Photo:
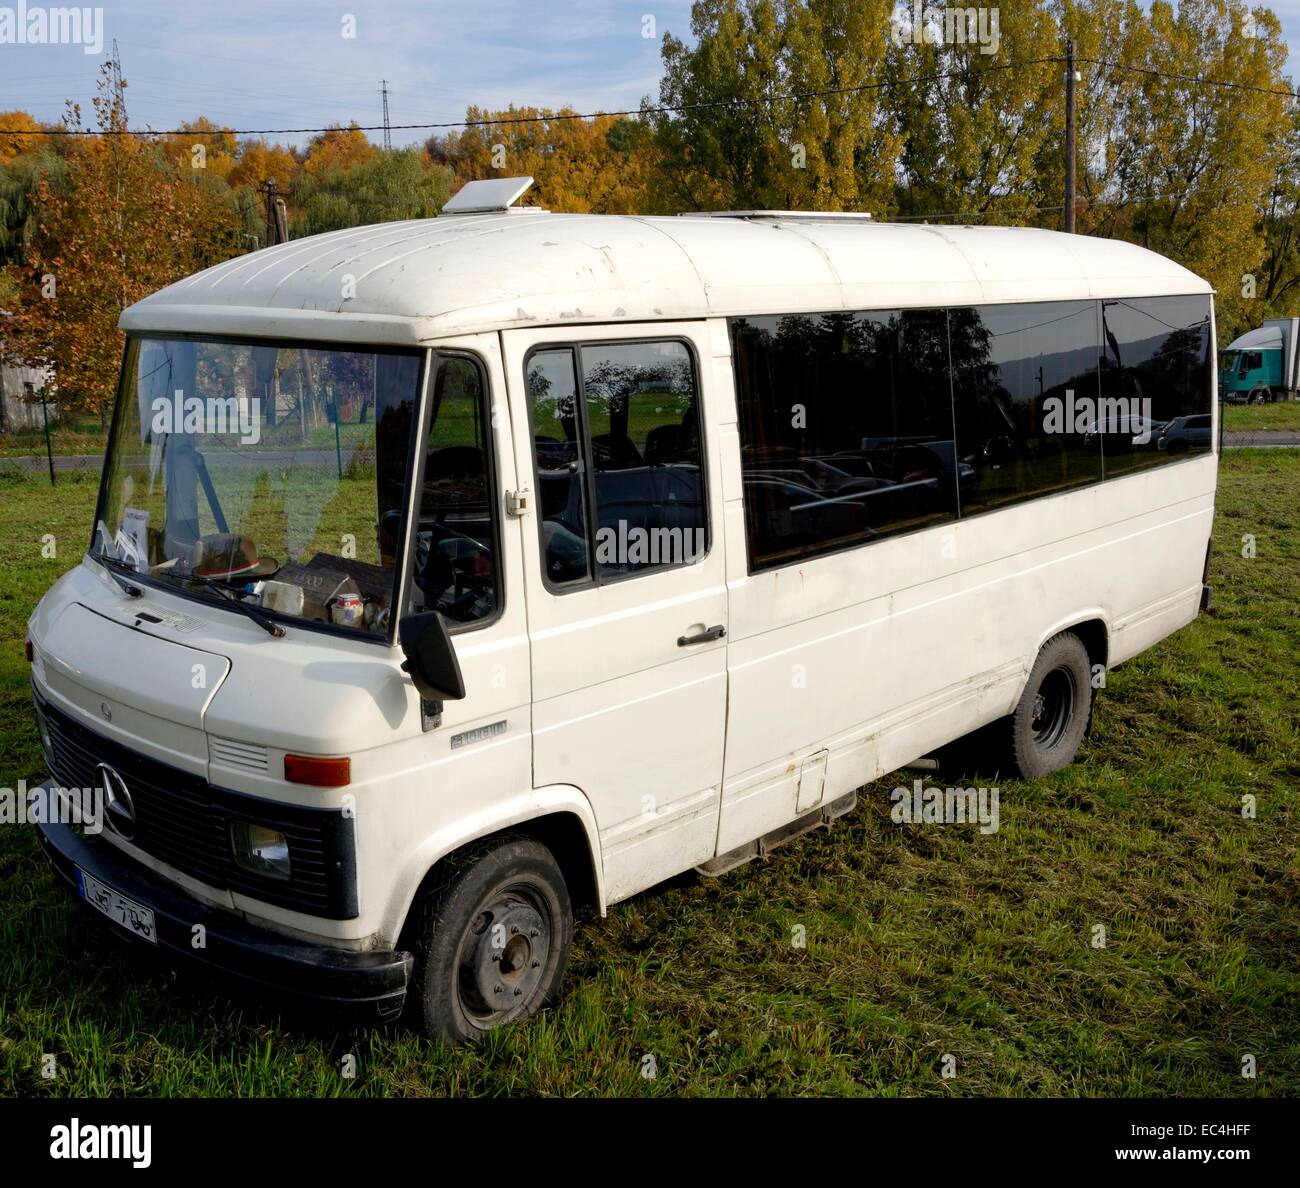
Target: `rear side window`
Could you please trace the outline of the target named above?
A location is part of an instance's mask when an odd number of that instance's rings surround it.
[[[528,358],[526,370],[537,482],[543,565],[547,583],[558,589],[612,580],[696,561],[708,550],[708,532],[701,450],[699,395],[692,355],[684,342],[669,340],[584,344],[536,350]]]
[[[741,318],[731,321],[750,572],[954,520],[957,515],[956,465],[945,310],[893,311]]]
[[[1103,300],[1101,306],[1102,330],[1100,434],[1105,478],[1111,478],[1168,460],[1168,453],[1159,449],[1160,431],[1180,417],[1209,412],[1211,404],[1210,301],[1208,296],[1169,297]],[[1209,451],[1211,443],[1208,437],[1190,439],[1181,454]]]
[[[957,308],[949,311],[957,450],[960,466],[960,495],[962,516],[1101,481],[1101,443],[1086,425],[1098,395],[1096,302],[1086,301]]]

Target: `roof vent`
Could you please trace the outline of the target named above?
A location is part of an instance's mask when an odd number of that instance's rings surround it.
[[[476,180],[468,182],[442,207],[441,215],[456,215],[492,213],[548,213],[536,207],[513,207],[534,182],[533,176],[494,179]]]

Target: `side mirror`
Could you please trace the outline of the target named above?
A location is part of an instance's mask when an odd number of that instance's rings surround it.
[[[428,701],[458,700],[465,698],[465,689],[457,657],[443,618],[436,612],[430,611],[403,617],[399,624],[399,641],[406,659],[401,668],[409,674],[420,696]]]

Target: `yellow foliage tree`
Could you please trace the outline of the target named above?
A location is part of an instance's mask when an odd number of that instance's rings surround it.
[[[310,140],[303,168],[308,174],[319,175],[338,169],[346,173],[355,165],[372,159],[379,151],[354,122],[348,127],[336,126]]]
[[[290,149],[261,140],[249,140],[242,144],[237,161],[227,177],[228,183],[233,187],[248,185],[259,186],[268,180],[274,180],[280,193],[288,193],[299,171],[299,162]]]
[[[649,175],[657,153],[648,130],[640,121],[607,115],[580,119],[571,107],[555,110],[513,106],[506,110],[491,112],[471,106],[466,114],[470,127],[442,138],[432,138],[427,147],[433,161],[451,166],[457,186],[471,180],[500,176],[534,176],[535,184],[526,201],[552,210],[579,213],[634,213],[644,210]]]
[[[6,164],[18,156],[34,150],[42,145],[48,138],[43,135],[30,135],[14,133],[40,133],[43,129],[43,125],[28,113],[19,110],[0,112],[0,165]]]

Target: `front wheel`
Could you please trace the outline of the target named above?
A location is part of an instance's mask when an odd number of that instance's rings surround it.
[[[1021,698],[1007,722],[1010,764],[1022,778],[1036,778],[1066,766],[1073,761],[1086,731],[1091,710],[1091,670],[1088,653],[1079,637],[1070,632],[1063,632],[1050,639],[1040,651]]]
[[[411,1010],[424,1031],[455,1046],[480,1040],[489,1030],[535,1015],[557,991],[568,959],[573,933],[572,903],[561,871],[549,849],[529,838],[508,835],[474,845],[447,860],[443,878],[416,903],[415,930],[416,967],[411,988]]]

